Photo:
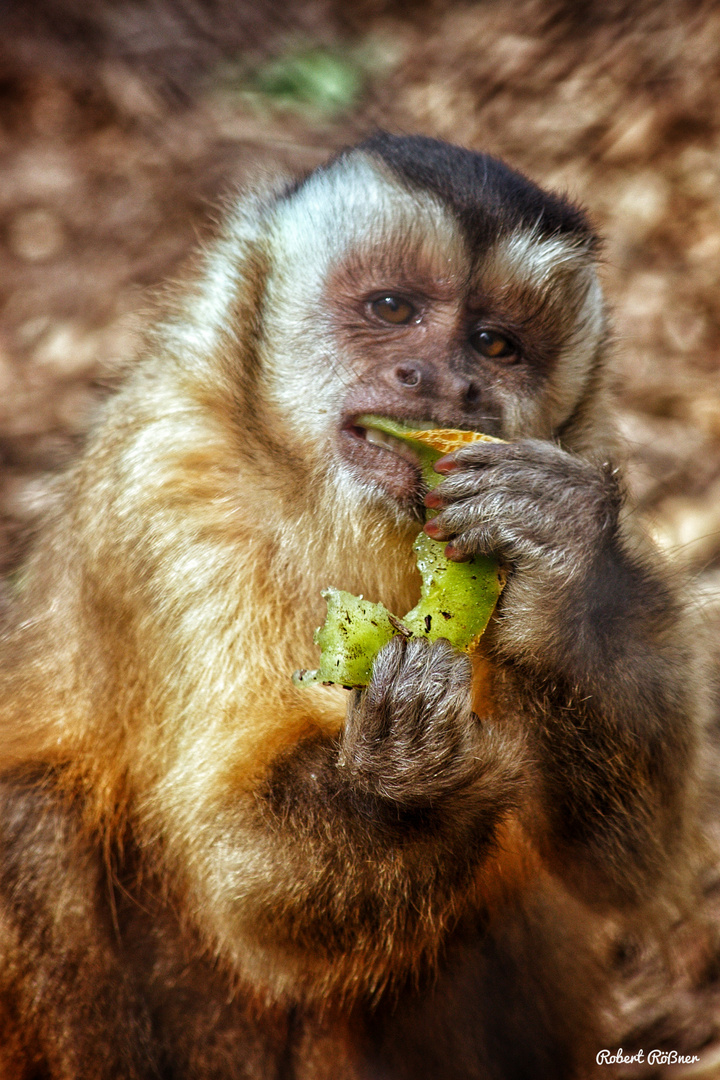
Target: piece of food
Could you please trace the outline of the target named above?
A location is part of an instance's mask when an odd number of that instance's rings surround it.
[[[461,650],[469,652],[477,643],[491,616],[505,581],[504,573],[493,560],[477,556],[468,562],[460,563],[449,561],[444,554],[445,544],[433,540],[422,531],[413,544],[422,580],[420,602],[401,619],[402,624],[416,636],[424,636],[433,641],[442,637]]]
[[[322,649],[319,669],[294,673],[293,680],[298,685],[317,683],[337,683],[348,687],[369,685],[373,661],[378,652],[397,632],[397,620],[393,620],[384,605],[367,601],[346,591],[328,588],[321,593],[327,604],[326,622],[315,632],[314,641]]]
[[[422,636],[434,641],[442,637],[462,651],[470,652],[484,631],[504,584],[504,573],[492,559],[477,556],[468,562],[458,563],[448,560],[444,554],[445,545],[420,532],[413,545],[422,579],[420,602],[400,620],[379,603],[374,603],[340,590],[329,588],[322,593],[328,604],[327,621],[315,632],[314,641],[322,649],[319,669],[295,672],[293,682],[302,686],[318,683],[335,683],[349,688],[369,685],[373,661],[382,646],[398,633],[408,636]],[[432,489],[444,478],[433,470],[434,461],[464,445],[478,441],[501,441],[479,433],[446,429],[416,429],[383,417],[362,416],[358,423],[385,433],[410,444],[416,452],[424,481]]]
[[[373,428],[399,439],[409,444],[418,456],[423,479],[429,488],[433,490],[444,478],[434,471],[433,465],[440,457],[458,450],[462,447],[477,442],[501,442],[502,440],[477,432],[452,429],[423,429],[411,428],[397,421],[375,416],[365,415],[358,418],[357,424],[368,429]]]

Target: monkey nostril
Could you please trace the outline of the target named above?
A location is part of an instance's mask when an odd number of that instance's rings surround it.
[[[478,402],[480,395],[480,390],[476,383],[470,382],[465,392],[465,401],[468,406],[475,406]]]
[[[418,367],[412,364],[400,364],[394,369],[394,373],[398,381],[403,385],[409,387],[416,387],[420,385],[421,379],[421,373]]]

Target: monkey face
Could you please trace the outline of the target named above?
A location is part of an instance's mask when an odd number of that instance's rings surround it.
[[[358,425],[358,416],[371,412],[422,425],[473,429],[508,439],[523,437],[554,438],[572,415],[587,387],[604,335],[603,309],[593,263],[594,237],[579,211],[486,156],[448,147],[444,160],[428,160],[428,141],[419,139],[414,160],[412,139],[398,161],[396,143],[379,136],[318,171],[278,202],[272,233],[275,267],[268,289],[267,347],[275,361],[270,394],[293,428],[311,447],[320,445],[328,468],[337,476],[400,507],[416,508],[423,493],[419,470],[407,447]]]

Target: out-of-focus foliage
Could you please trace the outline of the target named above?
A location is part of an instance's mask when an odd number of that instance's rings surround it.
[[[358,63],[350,54],[318,48],[310,48],[299,51],[286,53],[260,67],[248,80],[249,88],[273,105],[303,112],[316,111],[331,116],[341,114],[356,104],[362,88],[363,78]]]

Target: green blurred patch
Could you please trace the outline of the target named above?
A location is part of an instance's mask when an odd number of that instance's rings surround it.
[[[264,96],[269,102],[284,108],[303,110],[310,109],[331,115],[348,111],[355,105],[362,91],[364,80],[358,61],[352,56],[317,47],[293,53],[288,53],[268,63],[256,71],[249,80],[249,88]]]
[[[332,119],[349,111],[357,104],[374,64],[366,48],[336,48],[305,44],[291,46],[279,55],[253,66],[244,59],[225,63],[217,71],[216,89],[259,111],[286,111],[324,119]]]

